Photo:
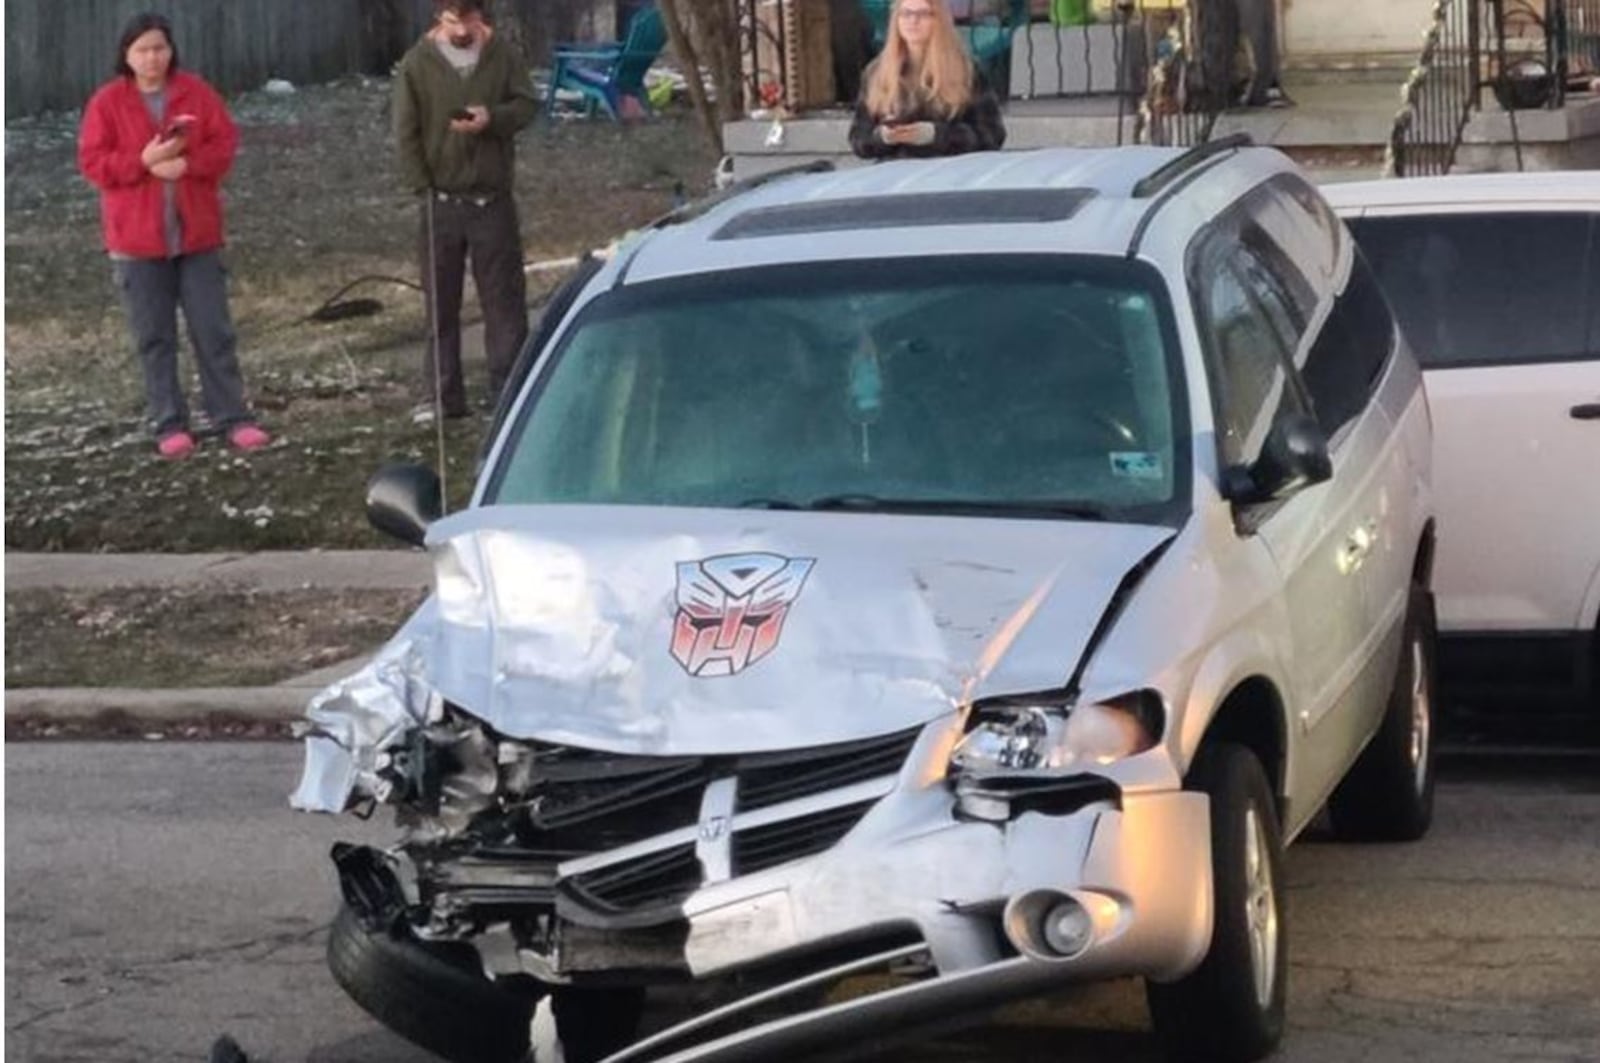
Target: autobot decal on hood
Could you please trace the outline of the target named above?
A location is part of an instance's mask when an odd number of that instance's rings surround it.
[[[816,560],[811,558],[791,558],[769,553],[739,553],[677,563],[676,604],[670,655],[692,676],[704,678],[735,675],[766,657],[779,645],[785,620]]]
[[[869,738],[927,723],[972,700],[1060,686],[1071,675],[1125,573],[1172,533],[1165,527],[1080,522],[759,511],[630,506],[484,506],[443,518],[428,529],[436,591],[375,665],[331,690],[311,713],[321,758],[314,766],[315,807],[339,806],[351,784],[435,704],[452,703],[506,737],[637,755],[710,755],[771,751]]]

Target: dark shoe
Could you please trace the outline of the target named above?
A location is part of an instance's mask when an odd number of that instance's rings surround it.
[[[424,402],[414,406],[410,413],[410,417],[413,424],[420,427],[432,426],[435,422],[436,412],[433,403]],[[443,414],[446,420],[455,420],[467,417],[469,412],[465,407],[452,407],[444,408]]]

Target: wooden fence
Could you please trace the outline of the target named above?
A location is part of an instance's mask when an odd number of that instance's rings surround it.
[[[226,92],[259,87],[272,77],[298,83],[319,83],[351,72],[385,73],[429,23],[431,0],[5,0],[5,118],[80,107],[96,87],[111,76],[118,37],[127,18],[141,11],[156,10],[171,19],[182,64]],[[495,8],[523,22],[523,42],[537,63],[551,40],[611,35],[612,18],[615,0],[499,0]]]

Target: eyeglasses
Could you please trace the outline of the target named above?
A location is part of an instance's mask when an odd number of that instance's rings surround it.
[[[902,20],[913,21],[931,20],[934,16],[934,12],[928,8],[901,8],[897,13],[897,17]]]

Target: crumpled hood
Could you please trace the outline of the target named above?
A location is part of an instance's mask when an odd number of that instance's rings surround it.
[[[435,524],[427,540],[435,561],[435,596],[405,630],[427,685],[505,735],[638,754],[753,752],[858,739],[925,723],[970,699],[1060,687],[1068,680],[1117,584],[1129,569],[1173,533],[1169,528],[1062,521],[627,507],[495,507],[469,510]]]

